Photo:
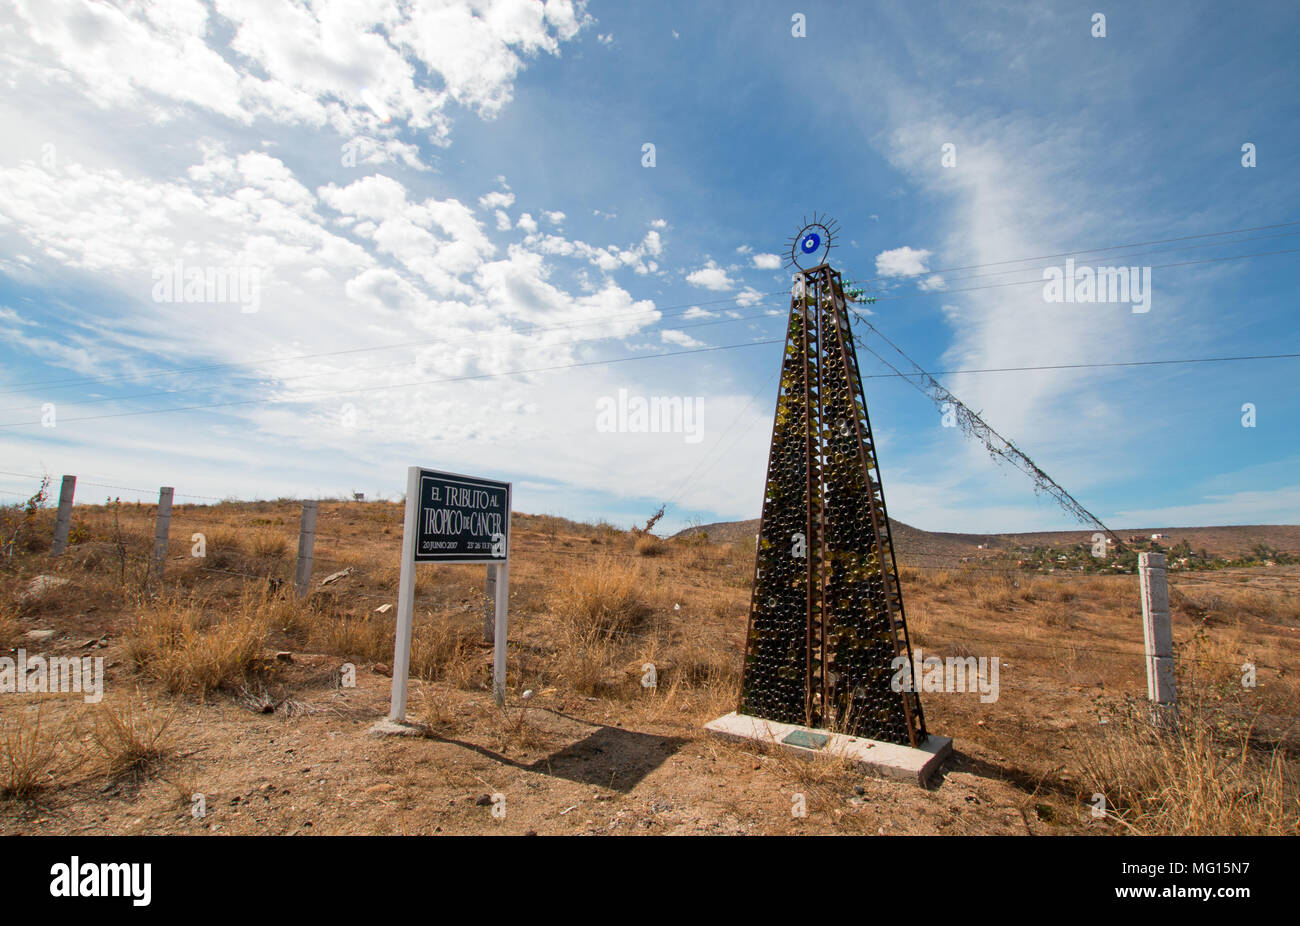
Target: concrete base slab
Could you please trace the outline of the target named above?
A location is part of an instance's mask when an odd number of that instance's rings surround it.
[[[923,786],[946,758],[952,753],[952,738],[932,734],[917,748],[878,741],[764,719],[732,712],[706,724],[706,730],[715,736],[733,741],[754,741],[777,747],[805,758],[812,758],[820,754],[829,754],[849,762],[861,770],[878,776],[913,781]]]
[[[380,736],[391,735],[420,737],[426,735],[427,729],[424,725],[417,723],[395,721],[389,718],[384,718],[371,726],[368,731],[369,735]]]

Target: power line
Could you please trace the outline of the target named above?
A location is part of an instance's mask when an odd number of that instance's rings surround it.
[[[212,386],[178,388],[125,396],[109,396],[63,403],[75,407],[104,403],[182,394],[196,392],[211,391]],[[287,377],[274,377],[276,384],[329,376],[338,376],[344,373],[357,373],[380,369],[392,369],[392,364],[379,365],[341,370],[330,370]],[[759,321],[774,317],[766,313],[762,313],[676,326],[673,330],[684,330],[715,325],[749,321]],[[615,334],[580,338],[540,345],[544,349],[594,343],[602,341],[628,338],[634,336],[627,334]],[[0,412],[22,411],[32,406],[25,405],[0,408]],[[266,381],[266,377],[242,379],[243,383],[255,384]],[[755,303],[758,307],[778,305],[775,303]]]
[[[1105,362],[1045,365],[1001,368],[969,369],[938,371],[930,375],[947,375],[993,373],[1095,368],[1148,366],[1153,365],[1187,364],[1300,358],[1300,353],[1249,355],[1226,357],[1197,358],[1139,361]],[[894,372],[865,375],[862,379],[905,377],[916,375]]]
[[[56,387],[100,384],[125,380],[134,380],[207,371],[239,366],[256,366],[381,350],[396,349],[422,344],[455,343],[474,340],[485,335],[479,333],[456,339],[437,338],[400,342],[327,352],[241,361],[229,361],[194,367],[149,371],[141,373],[78,379],[49,380],[20,383],[0,390],[1,394],[39,386]],[[1112,250],[1189,240],[1300,225],[1299,221],[1187,236],[1081,250],[932,270],[923,273],[869,278],[848,282],[861,283],[914,278],[966,270]],[[540,326],[519,330],[507,330],[507,334],[534,334],[546,331],[563,330],[602,322],[658,313],[668,309],[686,308],[684,312],[660,316],[664,318],[680,317],[701,306],[735,303],[754,296],[743,294],[739,296],[662,307],[636,312],[617,313],[562,325]],[[761,297],[784,295],[783,291],[756,294]],[[899,299],[920,293],[894,297],[881,297],[881,299]],[[1208,245],[1237,243],[1231,240]],[[936,290],[936,292],[955,292],[951,290]],[[1291,253],[1283,251],[1266,253]],[[1246,257],[1260,255],[1240,255]]]
[[[1042,285],[1045,281],[1041,279],[1011,281],[957,289],[938,289],[892,296],[875,297],[872,304],[882,302],[935,295],[945,295],[1011,286],[1035,284]],[[1196,260],[1170,263],[1161,265],[1153,265],[1151,269],[1163,269],[1268,256],[1287,254],[1300,253],[1300,248],[1279,250],[1216,258],[1207,258]]]
[[[490,378],[506,375],[518,375],[539,372],[547,372],[578,367],[624,362],[652,357],[675,356],[690,353],[699,353],[717,350],[724,350],[770,343],[780,343],[779,339],[756,341],[744,344],[652,355],[586,362],[533,369],[490,374],[480,374],[436,380],[396,384],[320,393],[299,397],[295,399],[269,400],[256,399],[242,400],[158,409],[150,409],[116,413],[94,416],[83,416],[64,420],[70,422],[75,421],[98,420],[108,418],[134,416],[148,414],[158,414],[176,411],[202,410],[215,408],[230,407],[276,401],[291,402],[304,401],[311,398],[325,397],[417,385],[429,385],[468,380]],[[1208,258],[1199,260],[1173,263],[1157,266],[1152,269],[1164,269],[1168,268],[1251,258],[1255,257],[1294,253],[1300,252],[1300,249],[1290,249],[1218,258]],[[994,288],[1005,286],[1024,285],[1028,283],[1039,283],[1039,280],[1029,280],[998,283],[985,286],[954,290],[940,290],[889,297],[882,297],[874,301],[890,301],[907,298],[915,298],[922,295],[931,295],[935,293],[947,294]],[[302,355],[301,359],[305,359],[315,356],[330,356],[345,353],[351,353],[371,349],[386,349],[398,346],[409,346],[410,342],[405,342],[401,345],[388,345],[376,348],[359,348],[326,354],[314,355]],[[255,361],[236,361],[212,366],[210,368],[240,365],[246,365]],[[11,422],[13,423],[0,424],[0,428],[15,427],[30,425],[37,422]],[[1229,234],[1234,232],[1222,232],[1176,239],[1165,239],[1166,241],[1183,240],[1190,238]],[[715,304],[727,302],[734,302],[743,297],[735,297],[731,299],[723,300],[703,304]],[[1300,224],[1297,222],[1274,226],[1259,226],[1258,228],[1282,227],[1286,225]],[[585,323],[576,323],[567,327],[575,327]],[[897,374],[906,378],[901,372],[893,368]],[[152,375],[169,375],[169,373],[149,374]]]
[[[1172,248],[1164,248],[1113,255],[1103,260],[1117,263],[1122,268],[1127,262],[1152,255],[1192,250],[1257,241],[1300,236],[1300,232],[1289,232],[1272,235],[1235,239],[1230,242],[1215,242]],[[956,282],[1010,274],[1031,273],[1040,274],[1036,279],[1042,279],[1041,274],[1045,269],[1061,269],[1057,262],[1050,262],[1042,266],[1031,266],[1012,268],[984,273],[969,274],[957,277],[942,277],[942,285],[947,287]],[[849,280],[848,285],[857,285],[860,281]],[[1098,267],[1098,272],[1109,268]],[[934,276],[932,272],[922,276]]]
[[[1080,521],[1095,525],[1112,538],[1119,550],[1124,546],[1117,536],[1015,445],[991,427],[976,413],[954,396],[896,345],[855,311],[855,318],[888,344],[914,368],[917,383],[905,377],[906,381],[936,404],[943,402],[949,403],[965,433],[977,437],[996,458],[1005,460],[1031,477],[1037,487],[1051,495],[1063,507]],[[855,335],[852,341],[863,347],[901,376],[905,374]]]
[[[1067,257],[1106,251],[1214,237],[1295,226],[1300,225],[1300,221],[1289,222],[1257,226],[1218,232],[1140,242],[1097,248],[1084,249],[1037,256],[997,261],[942,269],[930,270],[921,273],[885,276],[848,281],[855,283],[865,283],[896,279],[905,279],[930,276],[934,274],[948,273],[1018,263]],[[1234,243],[1229,242],[1219,242],[1225,244]]]
[[[250,399],[157,409],[148,409],[63,419],[66,422],[74,422],[186,411],[204,410],[258,404],[293,404],[314,399],[393,389],[495,378],[503,376],[522,375],[687,355],[738,349],[784,342],[784,338],[756,340],[744,343],[634,356],[572,363],[546,367],[469,375],[432,380],[406,382],[317,393],[285,399]],[[0,428],[20,427],[40,424],[39,420],[0,424]]]
[[[747,410],[770,385],[780,372],[778,368],[753,394],[747,403],[733,419],[731,423],[711,448],[682,482],[674,493],[664,503],[665,508],[676,500],[684,492],[686,487],[695,477],[697,473],[702,476],[726,456],[726,450],[718,456],[700,473],[700,468],[712,452],[719,447]],[[753,426],[753,421],[737,437],[737,441]],[[731,444],[727,447],[728,452],[735,443]]]
[[[661,314],[664,309],[677,309],[685,307],[685,311],[667,315],[649,323],[654,324],[661,319],[681,317],[702,306],[736,303],[756,297],[752,294],[744,294],[730,298],[670,306],[632,312],[613,313],[563,325],[547,326],[534,326],[530,328],[476,333],[459,338],[435,338],[404,341],[343,350],[241,361],[229,361],[195,367],[152,371],[143,373],[75,380],[52,380],[21,383],[0,390],[0,395],[38,386],[68,386],[95,385],[125,380],[134,380],[199,372],[241,366],[260,366],[360,353],[404,348],[419,345],[464,343],[486,337],[517,334],[526,335],[576,328],[612,320],[624,320],[641,315]],[[756,295],[760,298],[784,294],[775,292]]]

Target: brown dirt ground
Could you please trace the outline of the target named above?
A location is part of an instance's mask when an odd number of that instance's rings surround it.
[[[367,729],[388,710],[390,656],[320,651],[288,636],[268,638],[263,702],[228,687],[202,698],[168,694],[134,667],[126,643],[142,598],[123,594],[140,581],[114,557],[105,508],[77,508],[87,536],[58,561],[39,552],[42,534],[18,567],[0,575],[0,602],[15,603],[34,574],[53,574],[72,581],[38,601],[16,606],[8,646],[44,653],[105,656],[109,699],[139,697],[157,717],[169,716],[168,756],[137,777],[111,776],[85,737],[88,708],[75,696],[0,695],[0,716],[10,720],[39,701],[62,749],[34,797],[0,799],[0,833],[403,834],[523,833],[554,834],[1067,834],[1114,831],[1109,823],[1090,820],[1077,759],[1079,739],[1095,732],[1108,707],[1145,694],[1136,577],[994,577],[972,572],[902,571],[913,644],[936,654],[997,655],[1004,661],[999,701],[985,705],[972,695],[922,695],[930,730],[955,737],[957,753],[930,788],[863,777],[827,759],[807,762],[705,737],[702,724],[732,708],[745,631],[753,555],[734,545],[669,543],[660,557],[636,557],[627,534],[541,516],[516,515],[513,530],[510,693],[504,713],[490,703],[487,646],[472,647],[460,678],[412,679],[411,715],[432,723],[427,737],[374,737]],[[1177,577],[1174,634],[1185,672],[1229,683],[1244,657],[1260,662],[1260,684],[1249,706],[1277,725],[1276,741],[1293,744],[1285,716],[1296,713],[1295,671],[1300,653],[1297,567]],[[166,587],[203,596],[212,609],[233,608],[243,588],[292,574],[298,505],[289,501],[175,509]],[[322,504],[313,620],[376,621],[391,653],[391,617],[373,614],[396,587],[401,508],[393,504]],[[650,613],[642,627],[611,649],[600,685],[583,687],[566,674],[564,644],[556,635],[554,596],[589,572],[621,563],[637,571]],[[476,629],[480,621],[482,567],[426,568],[418,587],[421,621],[438,615]],[[284,536],[289,554],[230,556],[219,573],[188,555],[191,532],[223,530]],[[153,508],[123,506],[133,551],[148,550]],[[663,667],[658,689],[641,688],[638,668],[647,660]],[[344,661],[357,664],[356,688],[338,686]],[[322,590],[322,577],[349,564],[355,571]],[[193,794],[205,794],[206,816],[191,815]],[[807,816],[792,816],[794,795],[805,795]],[[44,628],[55,635],[37,644],[24,635]],[[504,817],[493,815],[492,795],[504,795]],[[291,663],[273,659],[281,648],[293,652]],[[686,670],[699,660],[704,681]]]

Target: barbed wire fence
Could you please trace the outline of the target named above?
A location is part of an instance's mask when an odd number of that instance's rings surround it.
[[[319,553],[320,546],[337,548],[352,539],[340,534],[320,534],[316,529],[317,500],[303,502],[303,527],[310,521],[312,530],[301,530],[296,560],[285,553],[266,555],[240,548],[237,556],[217,557],[224,565],[208,562],[209,532],[195,532],[188,541],[201,549],[203,555],[169,554],[166,532],[156,533],[153,556],[130,547],[123,536],[113,540],[76,538],[74,546],[134,562],[145,582],[161,582],[168,561],[205,560],[196,569],[206,574],[287,590],[291,587],[298,596],[309,596],[338,581],[354,575],[371,580],[364,560]],[[1051,571],[1026,570],[1022,564],[969,554],[924,551],[900,555],[902,569],[946,573],[958,579],[967,575],[998,576],[1016,590],[1040,580],[1074,582],[1113,581],[1119,575],[1059,569]],[[972,642],[1042,651],[1068,674],[1077,674],[1079,663],[1114,659],[1136,667],[1150,656],[1141,649],[1116,649],[1085,642],[1065,644],[1027,639],[1011,640],[963,636],[961,647],[968,651]],[[1290,593],[1287,583],[1300,582],[1300,575],[1272,574],[1260,578],[1280,585],[1276,587],[1229,582],[1211,572],[1209,576],[1194,572],[1178,573],[1174,578],[1174,595],[1214,588]],[[1255,660],[1233,661],[1175,652],[1170,657],[1179,665],[1271,672],[1282,678],[1295,668]],[[999,687],[1059,697],[1076,697],[1092,689],[1106,690],[1101,683],[1041,684],[1013,677],[999,679]],[[567,550],[550,547],[542,555],[575,557],[590,562],[617,559],[647,560],[641,553],[614,550]],[[193,499],[205,508],[233,500],[207,495],[175,492],[164,486],[153,506],[158,523],[170,523],[170,510],[164,511],[164,498]],[[610,628],[607,635],[624,643],[655,644],[663,642],[660,633]],[[382,594],[348,585],[345,596],[373,601],[396,606],[396,576],[392,593]],[[156,491],[106,482],[83,481],[80,485],[153,497]],[[59,501],[68,508],[56,520],[56,538],[62,524],[64,549],[71,520],[72,495],[66,492]],[[427,609],[447,609],[452,603],[444,597],[417,594],[416,607]],[[0,475],[41,480],[46,477],[35,474],[0,471]],[[320,579],[316,564],[330,568],[330,574]],[[1300,715],[1274,714],[1276,718],[1300,721]],[[134,534],[128,539],[140,547],[146,540]],[[1241,651],[1266,645],[1238,644]],[[686,538],[683,549],[701,544]],[[7,497],[26,498],[20,493],[3,492]],[[339,500],[343,507],[362,503]]]

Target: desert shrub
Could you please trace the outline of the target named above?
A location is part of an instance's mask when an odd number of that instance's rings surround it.
[[[244,552],[243,538],[239,532],[229,528],[219,526],[204,532],[205,542],[205,565],[215,568],[224,569],[236,564],[240,555]]]
[[[649,557],[659,556],[666,552],[666,546],[657,538],[648,534],[640,537],[636,542],[634,548],[635,553],[640,556]]]
[[[334,654],[356,662],[390,662],[394,651],[394,623],[393,619],[370,615],[359,616],[337,615],[319,615],[312,623],[310,638],[312,645],[324,652]]]
[[[1300,782],[1295,765],[1282,747],[1259,743],[1251,726],[1190,698],[1180,702],[1180,716],[1175,724],[1154,723],[1147,704],[1131,703],[1081,742],[1079,751],[1086,783],[1093,792],[1105,795],[1108,814],[1132,831],[1143,834],[1206,835],[1300,835]]]
[[[42,540],[35,534],[35,528],[40,512],[48,498],[50,476],[44,475],[37,489],[22,505],[0,505],[0,553],[7,559],[12,559],[14,553],[19,551],[34,552],[42,546]]]
[[[552,613],[563,622],[580,630],[611,634],[630,631],[640,626],[649,615],[650,610],[644,598],[644,580],[638,568],[611,557],[606,557],[590,565],[581,564],[556,577],[549,603]]]
[[[48,722],[43,722],[42,705],[11,710],[0,716],[0,795],[21,798],[30,797],[46,782],[49,770],[54,763],[58,752],[58,739],[50,731]]]
[[[283,535],[271,530],[260,530],[253,533],[250,539],[249,547],[252,554],[257,557],[275,559],[283,559],[289,551],[289,542]]]
[[[202,696],[219,688],[237,686],[262,664],[268,617],[246,599],[235,613],[219,620],[210,620],[195,603],[170,598],[146,604],[137,614],[135,624],[126,636],[127,654],[140,672],[159,681],[167,691]]]
[[[176,712],[161,710],[145,702],[138,694],[133,698],[124,698],[98,704],[92,710],[88,739],[105,761],[109,775],[114,778],[123,777],[139,780],[146,776],[152,767],[170,755],[173,749],[168,733]]]
[[[562,626],[556,664],[556,679],[580,694],[593,697],[608,694],[618,685],[619,680],[613,667],[616,656],[616,646],[607,633],[597,628],[568,624]]]
[[[475,653],[482,652],[476,644],[481,638],[481,631],[477,632],[462,619],[445,612],[431,615],[425,620],[417,621],[413,629],[411,655],[411,675],[428,680],[446,680],[460,687],[469,687],[474,677]]]

